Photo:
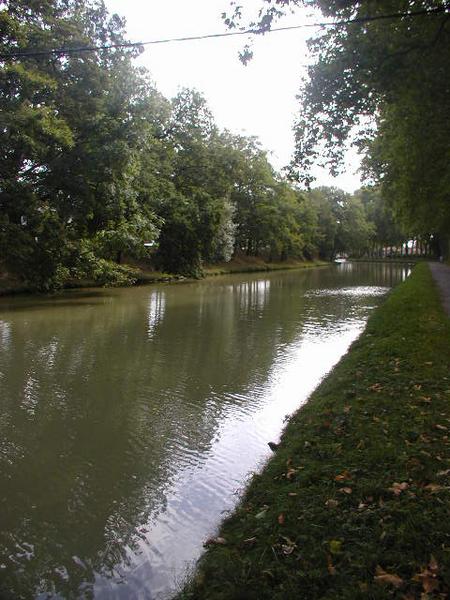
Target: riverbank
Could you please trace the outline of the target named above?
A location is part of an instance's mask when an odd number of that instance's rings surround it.
[[[203,270],[204,277],[209,277],[237,273],[265,272],[292,269],[303,269],[329,265],[330,263],[318,260],[310,261],[289,260],[280,262],[268,262],[258,257],[239,257],[228,262],[205,266]],[[160,283],[171,283],[191,281],[195,281],[195,279],[177,274],[151,270],[141,266],[130,265],[134,270],[134,282],[129,287],[136,285],[146,285]],[[35,292],[24,284],[11,278],[0,277],[0,296],[9,296],[19,294],[31,294]],[[64,289],[80,289],[96,287],[106,287],[93,280],[71,281]]]
[[[322,599],[447,598],[450,581],[450,372],[450,321],[445,315],[428,266],[421,263],[415,268],[411,277],[392,292],[383,306],[372,315],[364,333],[300,411],[291,418],[273,458],[260,475],[255,475],[239,507],[223,525],[217,538],[212,540],[192,582],[180,595],[180,599]]]

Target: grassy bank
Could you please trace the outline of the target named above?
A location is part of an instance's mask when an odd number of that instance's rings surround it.
[[[205,276],[212,276],[237,273],[273,271],[291,269],[308,268],[329,265],[330,263],[318,260],[312,261],[289,260],[277,262],[268,262],[258,257],[245,257],[236,257],[229,262],[212,265],[205,265],[204,270]]]
[[[411,277],[392,292],[386,302],[370,318],[365,332],[312,396],[307,405],[291,418],[278,449],[262,474],[254,477],[240,506],[225,523],[203,558],[191,585],[180,594],[182,599],[305,599],[416,599],[448,598],[450,578],[450,321],[444,314],[427,265],[421,264],[415,268]]]

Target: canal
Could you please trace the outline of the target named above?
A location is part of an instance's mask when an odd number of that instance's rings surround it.
[[[192,569],[206,539],[213,535],[225,513],[233,508],[249,476],[271,455],[266,442],[278,440],[287,416],[299,407],[363,329],[368,316],[390,289],[408,275],[408,266],[371,263],[344,263],[338,266],[260,274],[230,275],[197,282],[126,289],[83,290],[51,298],[19,297],[0,300],[0,598],[81,598],[138,600],[171,597]]]

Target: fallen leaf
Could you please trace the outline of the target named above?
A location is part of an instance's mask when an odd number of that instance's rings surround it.
[[[388,490],[392,492],[397,496],[398,496],[405,490],[409,487],[409,485],[406,481],[401,483],[393,483],[393,484]]]
[[[227,543],[226,539],[222,537],[216,537],[214,538],[210,538],[206,540],[203,544],[203,546],[216,545],[226,545]]]
[[[424,489],[431,492],[432,493],[438,492],[444,489],[448,489],[444,486],[438,485],[439,484],[430,483],[424,487]]]
[[[349,405],[345,405],[343,411],[344,409],[344,413],[349,413],[351,409],[351,406]]]
[[[266,516],[268,508],[264,508],[259,512],[255,515],[255,518],[259,520],[260,519],[264,518]]]
[[[374,581],[377,583],[393,585],[394,587],[399,588],[403,585],[403,581],[398,575],[394,574],[390,574],[385,571],[378,565],[376,568],[376,574],[374,577]]]
[[[380,392],[383,388],[380,383],[376,383],[372,385],[367,389],[377,392]]]
[[[339,489],[339,492],[347,494],[352,494],[352,488],[348,487],[344,487]]]
[[[286,542],[286,543],[281,545],[282,550],[285,555],[290,555],[297,547],[296,543],[292,540],[289,538],[285,536],[281,536]]]
[[[278,517],[277,519],[279,524],[282,525],[285,523],[285,517],[283,513],[281,513]]]
[[[332,499],[328,499],[325,503],[325,506],[328,508],[334,508],[338,506],[339,502],[336,500]]]
[[[352,478],[352,477],[348,470],[344,470],[341,474],[335,476],[334,479],[336,481],[351,480]]]
[[[331,556],[328,553],[327,556],[327,568],[330,575],[334,575],[336,574],[336,570],[333,564]]]
[[[434,425],[435,429],[446,431],[447,431],[448,428],[445,426],[438,424],[436,424]]]
[[[448,476],[446,475],[450,474],[450,469],[446,469],[448,470],[440,471],[436,474],[438,475],[436,476]]]
[[[438,563],[437,562],[433,555],[430,557],[430,561],[428,567],[426,567],[419,573],[412,578],[412,580],[421,583],[425,594],[430,593],[439,589],[438,571],[439,571]]]
[[[437,573],[439,569],[438,564],[436,558],[432,555],[431,555],[429,564],[429,568],[432,572],[437,574]]]
[[[290,480],[294,477],[297,472],[297,470],[292,468],[289,468],[286,474],[286,478],[289,480]]]

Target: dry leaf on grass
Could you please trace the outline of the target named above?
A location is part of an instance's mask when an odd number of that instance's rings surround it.
[[[290,480],[294,477],[297,472],[297,469],[291,468],[289,468],[286,474],[286,478],[289,480]]]
[[[344,470],[343,472],[335,476],[334,479],[336,481],[351,480],[352,478],[352,476],[348,470]]]
[[[443,471],[439,471],[437,474],[437,476],[446,476],[450,474],[450,469],[447,469]]]
[[[227,541],[222,537],[217,537],[213,538],[210,538],[206,540],[203,544],[203,546],[216,545],[226,545],[227,543]]]
[[[334,508],[338,506],[339,502],[336,500],[332,499],[328,499],[325,503],[325,506],[328,508]]]
[[[430,556],[430,561],[428,567],[426,567],[419,573],[412,578],[413,581],[420,582],[422,585],[424,593],[427,594],[435,591],[439,589],[439,585],[438,574],[439,569],[438,564],[434,556]]]
[[[403,580],[397,575],[388,573],[385,571],[378,565],[376,568],[376,575],[374,576],[374,580],[376,583],[385,584],[391,585],[399,589],[403,584]]]
[[[432,493],[436,493],[446,489],[449,489],[445,486],[443,486],[438,484],[430,483],[424,487],[424,489]]]
[[[333,564],[331,556],[328,553],[327,556],[327,569],[330,575],[335,575],[336,573],[336,569]]]
[[[392,492],[397,496],[398,496],[405,490],[409,487],[409,484],[406,482],[399,483],[395,482],[393,484],[388,490]]]

